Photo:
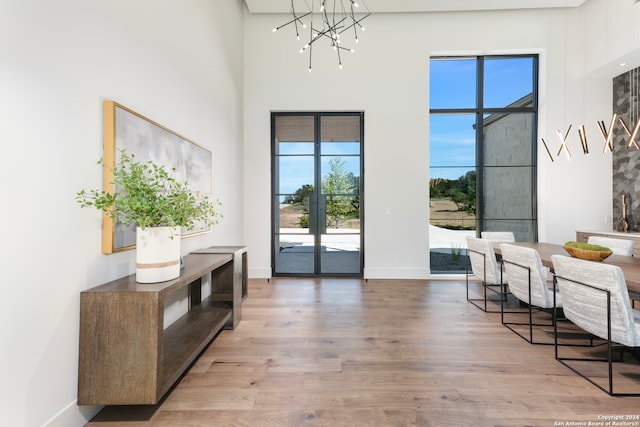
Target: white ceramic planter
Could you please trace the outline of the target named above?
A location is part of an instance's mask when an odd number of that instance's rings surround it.
[[[152,283],[161,282],[177,278],[180,274],[180,232],[179,228],[173,227],[148,227],[143,230],[138,226],[136,233],[136,281],[140,283]]]

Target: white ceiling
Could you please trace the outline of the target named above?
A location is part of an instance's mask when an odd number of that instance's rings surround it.
[[[553,8],[577,7],[588,0],[359,0],[373,13],[414,12],[472,11],[520,9]],[[250,13],[289,13],[291,0],[245,0]],[[295,0],[295,4],[305,5],[301,0]],[[306,0],[307,5],[313,0]]]

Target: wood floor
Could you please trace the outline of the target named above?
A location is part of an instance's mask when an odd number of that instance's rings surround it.
[[[610,415],[635,416],[640,415],[640,397],[610,397],[556,361],[553,346],[531,345],[500,324],[500,313],[485,313],[466,301],[464,281],[398,281],[339,279],[275,279],[249,281],[249,298],[243,304],[242,320],[237,330],[221,332],[163,403],[154,408],[107,408],[87,426],[422,426],[537,426],[594,425]],[[637,419],[620,425],[640,425]]]

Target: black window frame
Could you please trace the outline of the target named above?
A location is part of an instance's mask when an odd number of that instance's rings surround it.
[[[476,121],[476,129],[475,133],[476,143],[476,232],[478,236],[485,230],[484,223],[488,220],[510,220],[506,218],[485,218],[484,176],[485,168],[494,168],[502,166],[488,166],[484,165],[485,138],[483,130],[486,118],[500,114],[527,113],[532,114],[531,133],[531,164],[527,166],[531,168],[531,209],[530,216],[527,220],[531,221],[531,238],[534,242],[538,240],[537,191],[537,146],[538,106],[539,54],[510,54],[509,55],[439,56],[433,56],[429,60],[455,60],[474,59],[476,63],[476,104],[474,108],[429,108],[430,116],[434,115],[457,114],[475,115]],[[532,89],[530,106],[500,107],[484,107],[484,91],[485,61],[492,59],[507,59],[510,58],[532,58]],[[443,168],[448,166],[433,166],[429,165],[430,172],[433,168]],[[514,218],[511,220],[523,220]]]

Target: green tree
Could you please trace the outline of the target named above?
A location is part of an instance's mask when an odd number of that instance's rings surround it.
[[[296,190],[294,194],[286,196],[283,203],[291,205],[303,212],[303,215],[300,217],[299,222],[300,227],[305,228],[309,228],[309,196],[314,193],[314,186],[310,184],[305,184]]]
[[[349,194],[358,194],[359,178],[352,173],[345,170],[345,161],[337,156],[329,160],[329,166],[330,170],[322,179],[322,193],[327,196],[326,205],[327,222],[331,221],[336,229],[339,223],[340,219],[358,214],[358,208],[357,203],[353,204],[354,198]]]
[[[464,175],[455,180],[444,179],[440,178],[430,180],[430,198],[445,198],[454,202],[459,210],[475,214],[476,210],[476,171],[469,171]]]
[[[314,189],[313,185],[309,184],[305,184],[297,189],[293,195],[289,195],[285,197],[284,203],[294,205],[298,205],[302,207],[303,211],[308,213],[309,203],[309,196],[314,193]]]

